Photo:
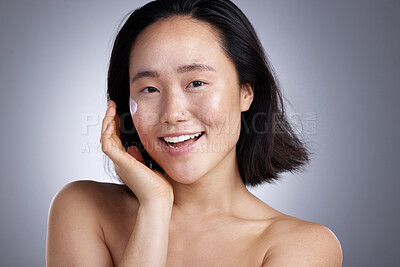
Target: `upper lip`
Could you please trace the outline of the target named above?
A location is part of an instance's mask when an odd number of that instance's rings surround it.
[[[160,137],[160,138],[167,137],[177,137],[183,135],[192,135],[197,133],[201,133],[205,131],[196,131],[198,132],[182,133],[184,132],[178,133],[176,133],[166,134]]]

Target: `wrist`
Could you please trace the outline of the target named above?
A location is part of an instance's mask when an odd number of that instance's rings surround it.
[[[172,200],[168,199],[159,199],[155,200],[142,202],[139,204],[139,211],[147,211],[151,213],[152,212],[159,214],[161,212],[166,213],[164,214],[169,214],[172,212],[173,202]]]

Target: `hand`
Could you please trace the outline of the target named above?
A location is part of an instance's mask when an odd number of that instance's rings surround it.
[[[169,201],[173,202],[173,190],[171,184],[167,181],[165,176],[161,172],[151,169],[146,166],[140,151],[137,147],[133,146],[129,147],[127,152],[123,146],[120,139],[119,124],[119,116],[116,112],[116,103],[111,100],[108,103],[108,107],[102,123],[102,132],[100,141],[102,146],[102,150],[114,163],[116,172],[120,178],[132,191],[137,197],[141,205],[142,204],[157,201]]]

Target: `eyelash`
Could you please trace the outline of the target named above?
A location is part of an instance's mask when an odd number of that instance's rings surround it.
[[[190,83],[191,84],[197,82],[203,83],[201,84],[203,85],[207,84],[206,83],[202,81],[197,80]],[[146,87],[140,91],[142,92],[147,89],[151,88],[156,89],[155,87]],[[198,85],[197,87],[199,87]]]

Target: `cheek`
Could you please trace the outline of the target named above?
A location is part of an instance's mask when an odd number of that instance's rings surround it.
[[[150,133],[153,128],[159,121],[159,119],[157,113],[153,112],[149,112],[149,111],[143,108],[142,109],[137,111],[134,115],[131,115],[132,119],[132,120],[139,135],[140,136],[146,135]]]
[[[240,125],[240,107],[237,107],[236,101],[234,103],[235,96],[231,95],[226,96],[225,94],[216,94],[212,96],[213,97],[208,96],[207,100],[201,102],[202,117],[202,121],[211,128],[215,131],[216,130],[221,133],[223,130],[225,134],[229,134],[233,128],[236,128],[238,121]]]
[[[224,101],[224,97],[220,94],[213,94],[212,96],[208,95],[202,99],[198,99],[197,106],[199,109],[199,114],[201,114],[201,121],[207,125],[211,127],[213,127],[217,126],[218,122],[225,113],[226,111],[226,101]]]

